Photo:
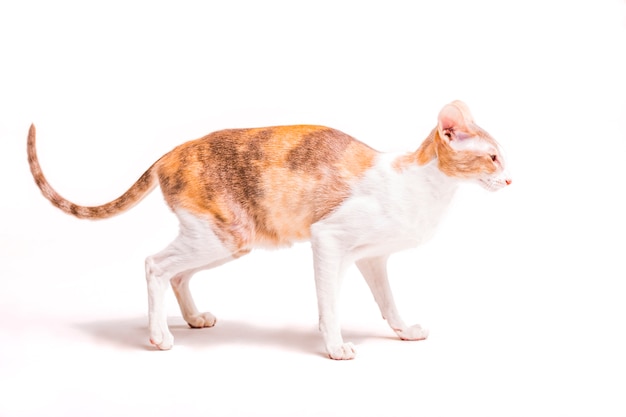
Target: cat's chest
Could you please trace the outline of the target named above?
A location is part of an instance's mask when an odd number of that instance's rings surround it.
[[[361,230],[361,236],[369,240],[393,245],[416,246],[430,239],[434,233],[450,202],[449,198],[440,196],[427,190],[412,186],[407,187],[390,185],[387,189],[365,196],[354,196],[355,203],[359,204],[365,216],[370,216],[370,222],[353,225]]]
[[[343,231],[344,247],[347,251],[363,256],[373,256],[418,246],[432,237],[453,196],[456,186],[431,169],[418,168],[401,172],[396,171],[390,164],[383,160],[356,185],[352,194],[327,221],[329,227]]]

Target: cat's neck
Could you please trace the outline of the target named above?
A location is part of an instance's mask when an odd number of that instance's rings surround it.
[[[416,204],[430,216],[433,223],[437,223],[440,217],[446,210],[453,198],[458,188],[460,181],[456,178],[451,177],[442,172],[439,168],[437,159],[434,159],[423,165],[415,163],[405,167],[402,174],[409,194],[407,197],[414,200]]]
[[[424,165],[417,168],[422,171],[422,175],[427,179],[427,185],[432,192],[441,198],[446,199],[452,198],[460,183],[459,179],[448,176],[439,169],[437,160],[434,159]]]
[[[396,170],[411,178],[408,182],[412,182],[421,189],[420,195],[425,192],[436,200],[442,200],[442,203],[449,202],[458,187],[460,179],[449,176],[440,170],[436,151],[434,138],[437,133],[435,128],[416,151],[397,156],[393,159],[392,166]]]

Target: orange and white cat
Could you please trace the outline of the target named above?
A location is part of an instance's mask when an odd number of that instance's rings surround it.
[[[407,326],[397,311],[388,282],[386,264],[390,253],[419,245],[431,236],[460,182],[476,182],[491,191],[511,184],[499,145],[488,133],[476,125],[466,105],[456,101],[444,106],[438,117],[438,124],[415,152],[402,154],[380,153],[342,132],[326,127],[304,125],[218,131],[178,146],[155,162],[126,193],[112,202],[94,207],[75,205],[59,195],[44,177],[36,155],[35,128],[31,126],[28,137],[28,155],[31,172],[43,195],[58,208],[79,218],[102,219],[116,215],[132,207],[159,184],[167,203],[180,220],[179,236],[162,251],[145,259],[149,303],[150,342],[160,349],[171,349],[174,339],[168,328],[163,298],[171,283],[185,321],[192,327],[212,327],[217,321],[211,313],[198,311],[189,290],[189,279],[198,271],[215,267],[244,255],[254,248],[286,246],[297,241],[310,240],[314,257],[314,270],[319,312],[319,323],[328,355],[333,359],[353,359],[356,348],[342,339],[337,311],[337,297],[342,274],[351,263],[356,263],[368,284],[384,318],[402,340],[424,340],[429,333],[419,325]]]

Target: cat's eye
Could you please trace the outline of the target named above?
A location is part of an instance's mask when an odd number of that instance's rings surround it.
[[[493,154],[491,155],[490,156],[491,159],[494,163],[497,159],[497,155]]]

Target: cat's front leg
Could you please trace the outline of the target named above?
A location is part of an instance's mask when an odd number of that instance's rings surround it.
[[[380,309],[381,313],[391,327],[402,340],[422,340],[428,338],[428,331],[417,324],[412,326],[407,326],[401,318],[396,306],[389,283],[387,273],[386,267],[388,256],[379,256],[359,260],[355,263],[364,277]]]
[[[346,360],[353,359],[356,355],[356,350],[353,344],[344,342],[342,337],[337,309],[338,297],[342,276],[345,268],[342,257],[339,243],[333,235],[321,232],[312,236],[312,244],[314,259],[315,280],[319,313],[319,328],[322,333],[327,353],[331,359],[340,360]]]

